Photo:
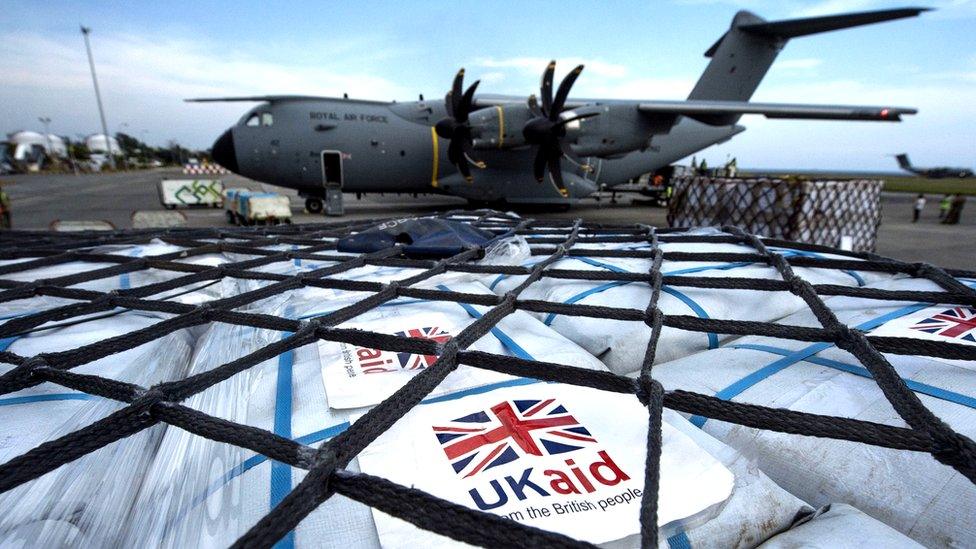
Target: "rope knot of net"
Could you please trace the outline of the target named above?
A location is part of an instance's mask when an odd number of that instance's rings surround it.
[[[939,462],[954,468],[976,484],[976,447],[971,439],[954,432],[945,432],[941,431],[930,433],[935,443],[936,449],[932,454]]]
[[[143,415],[152,416],[152,408],[158,404],[169,400],[168,396],[164,391],[157,387],[152,387],[138,394],[136,399],[132,403],[134,407],[138,408]]]
[[[25,384],[29,384],[35,381],[42,380],[42,371],[51,366],[44,354],[39,354],[25,360],[25,361],[11,370],[0,378],[0,395],[21,389]]]
[[[849,350],[862,342],[864,335],[862,331],[843,324],[838,323],[828,328],[831,340],[840,348],[845,350]]]
[[[48,285],[48,281],[45,279],[40,279],[24,284],[16,289],[18,291],[22,294],[26,294],[28,296],[33,296],[38,295],[38,291],[42,288]]]
[[[652,378],[649,372],[638,377],[635,381],[635,393],[640,402],[646,407],[660,407],[663,401],[664,389],[660,382]]]
[[[116,289],[105,293],[91,300],[92,305],[98,308],[113,308],[116,304],[116,299],[121,296],[120,291]]]

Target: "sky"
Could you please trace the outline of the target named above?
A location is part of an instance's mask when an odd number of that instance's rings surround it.
[[[403,101],[444,96],[457,69],[465,66],[469,80],[481,78],[480,91],[526,95],[537,92],[540,75],[549,59],[557,59],[557,78],[580,62],[587,66],[573,90],[573,96],[631,99],[684,99],[708,62],[703,53],[727,28],[737,10],[746,9],[771,20],[914,5],[877,0],[675,0],[551,1],[250,2],[245,0],[152,2],[1,0],[0,5],[0,133],[43,129],[37,117],[51,117],[51,132],[72,138],[101,131],[79,23],[92,28],[91,40],[110,133],[126,132],[159,147],[173,140],[192,148],[209,148],[216,137],[240,117],[250,104],[186,104],[183,98],[291,93]],[[742,118],[747,132],[699,154],[713,165],[735,155],[740,167],[811,169],[894,170],[893,153],[908,152],[916,165],[976,165],[976,0],[929,0],[915,5],[937,9],[920,17],[794,39],[785,47],[753,97],[753,101],[912,106],[920,112],[901,123],[766,120],[756,115]]]

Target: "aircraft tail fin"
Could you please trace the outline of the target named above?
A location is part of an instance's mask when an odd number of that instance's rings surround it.
[[[904,153],[902,153],[895,156],[898,163],[901,168],[907,171],[915,171],[910,162],[908,155]]]
[[[908,17],[916,16],[928,8],[903,8],[897,9],[874,11],[769,22],[748,11],[740,11],[734,16],[729,30],[704,53],[711,61],[687,99],[735,101],[748,101],[769,69],[779,52],[790,38]],[[733,124],[738,120],[738,116],[730,116],[728,123]]]

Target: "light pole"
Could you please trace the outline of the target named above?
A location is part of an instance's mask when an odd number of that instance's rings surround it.
[[[139,139],[141,154],[141,160],[144,164],[149,162],[150,156],[150,152],[148,143],[146,141],[146,135],[148,134],[148,130],[142,129],[139,133],[140,137]]]
[[[115,160],[113,154],[111,142],[111,138],[108,134],[107,129],[107,125],[101,98],[90,45],[89,36],[91,29],[82,25],[80,28],[84,37],[94,88],[103,134],[106,140],[106,146],[110,165],[112,169],[116,168]]]
[[[127,160],[124,149],[121,144],[121,139],[120,142],[120,153],[122,157],[123,170],[127,170]],[[126,128],[130,125],[124,122],[118,125],[116,135],[122,134],[122,128]]]
[[[43,124],[44,128],[44,134],[46,146],[46,155],[49,161],[51,161],[53,164],[55,160],[50,139],[49,126],[51,119],[50,117],[39,117],[38,120]]]

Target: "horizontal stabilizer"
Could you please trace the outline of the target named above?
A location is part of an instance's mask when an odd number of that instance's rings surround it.
[[[739,25],[738,29],[751,34],[780,38],[790,38],[893,20],[916,16],[931,9],[912,7],[835,15]]]
[[[639,110],[650,115],[683,115],[711,125],[725,125],[729,115],[760,114],[768,118],[844,120],[885,121],[900,121],[902,115],[916,114],[917,110],[912,108],[892,107],[793,104],[759,103],[732,101],[687,100],[689,101],[652,101],[640,103]]]

